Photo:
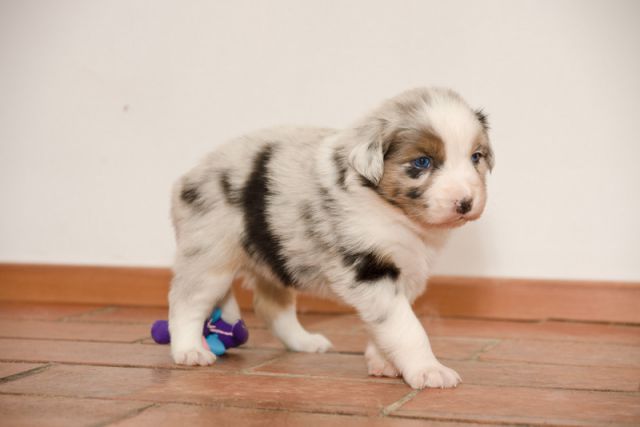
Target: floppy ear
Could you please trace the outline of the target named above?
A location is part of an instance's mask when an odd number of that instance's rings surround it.
[[[481,109],[477,109],[473,112],[475,112],[476,117],[482,126],[483,129],[487,134],[490,128],[488,121],[488,115],[484,110],[480,108]]]
[[[362,126],[355,129],[355,135],[356,143],[349,154],[348,159],[349,164],[361,175],[375,185],[378,185],[382,177],[384,170],[384,152],[385,148],[384,131],[386,125],[386,121],[379,119],[374,119],[369,121]]]

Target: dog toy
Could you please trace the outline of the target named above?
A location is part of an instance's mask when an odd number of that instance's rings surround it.
[[[227,349],[240,346],[248,341],[248,331],[245,324],[241,319],[232,325],[224,321],[221,317],[221,308],[216,308],[213,312],[211,318],[206,321],[203,328],[203,342],[215,355],[219,356],[225,353]],[[168,344],[170,340],[168,321],[164,320],[156,320],[151,327],[151,335],[155,342],[159,344]]]

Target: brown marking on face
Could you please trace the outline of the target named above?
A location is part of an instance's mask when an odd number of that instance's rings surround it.
[[[445,148],[442,139],[431,130],[403,129],[395,133],[389,144],[384,161],[384,172],[381,180],[376,189],[381,196],[391,203],[400,208],[410,217],[418,218],[424,214],[425,202],[421,197],[427,190],[431,184],[431,178],[445,162]],[[431,159],[431,167],[426,170],[419,170],[411,165],[414,160],[425,155]],[[426,174],[430,176],[425,180],[420,178]]]
[[[391,141],[385,157],[385,162],[395,160],[404,163],[408,162],[422,156],[426,156],[431,158],[433,163],[433,167],[438,168],[444,163],[445,157],[445,149],[443,141],[436,133],[429,130],[401,129],[395,133]]]

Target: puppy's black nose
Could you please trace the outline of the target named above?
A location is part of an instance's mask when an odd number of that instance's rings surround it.
[[[467,213],[472,209],[473,201],[472,199],[464,199],[462,200],[457,202],[456,205],[456,212],[463,215]]]

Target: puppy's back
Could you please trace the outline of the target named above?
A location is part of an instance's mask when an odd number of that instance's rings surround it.
[[[171,212],[180,252],[180,241],[193,233],[204,234],[204,229],[209,233],[210,239],[235,238],[247,232],[248,219],[254,219],[262,213],[267,214],[275,223],[272,227],[283,230],[291,222],[294,209],[301,201],[313,196],[316,171],[314,166],[316,155],[324,139],[337,131],[331,129],[308,127],[279,127],[254,132],[228,141],[210,153],[175,183],[173,188]],[[270,208],[264,204],[278,204],[277,215],[269,214]]]

